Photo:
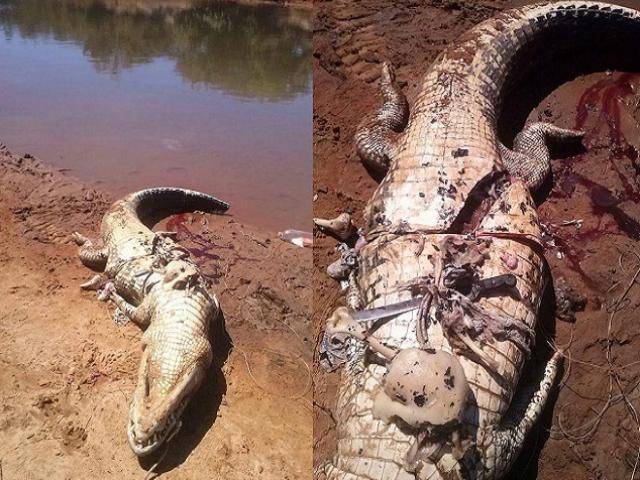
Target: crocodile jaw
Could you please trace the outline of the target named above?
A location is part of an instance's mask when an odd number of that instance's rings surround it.
[[[153,434],[141,435],[137,432],[136,423],[133,419],[134,415],[133,410],[134,408],[132,404],[132,411],[130,415],[127,432],[129,444],[134,453],[138,456],[145,456],[150,454],[157,450],[165,441],[176,433],[181,428],[181,422],[179,419],[188,401],[186,400],[179,404],[175,411],[170,414],[164,421],[161,428],[156,427]]]
[[[172,388],[168,395],[157,392],[148,395],[147,386],[149,385],[147,367],[150,352],[146,348],[140,367],[139,379],[131,406],[127,431],[129,444],[134,453],[138,456],[145,456],[155,451],[179,430],[181,423],[180,418],[191,397],[198,388],[205,376],[205,369],[199,361],[183,374],[182,378]]]

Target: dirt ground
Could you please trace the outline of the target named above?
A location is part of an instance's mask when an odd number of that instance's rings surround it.
[[[554,89],[535,88],[537,83],[545,83],[544,71],[508,99],[499,129],[507,145],[526,120],[542,119],[566,128],[583,128],[587,133],[583,147],[555,153],[552,176],[538,200],[541,219],[549,231],[546,256],[554,283],[564,282],[587,299],[585,311],[578,313],[574,324],[554,319],[553,299],[547,301],[541,316],[540,343],[547,337],[568,348],[561,385],[514,467],[511,478],[566,479],[624,479],[639,477],[637,464],[640,445],[640,427],[637,416],[640,393],[640,323],[635,312],[640,302],[640,287],[635,282],[640,263],[638,244],[640,237],[640,166],[637,155],[640,147],[640,75],[601,71],[579,76]],[[377,82],[382,60],[391,60],[410,103],[415,99],[419,82],[428,65],[446,45],[473,25],[503,9],[527,3],[502,0],[429,0],[424,2],[364,0],[360,2],[316,2],[314,36],[314,216],[332,217],[343,211],[353,211],[357,223],[362,223],[362,209],[376,185],[359,161],[352,142],[354,131],[363,115],[379,105]],[[327,374],[314,362],[314,464],[318,464],[333,453],[335,446],[333,411],[339,374]],[[326,316],[343,301],[336,285],[323,270],[335,257],[335,240],[316,232],[314,250],[314,336],[317,350]]]
[[[108,193],[95,190],[30,156],[14,156],[1,146],[0,157],[0,333],[0,475],[3,480],[42,480],[143,478],[154,460],[139,462],[128,446],[125,428],[139,360],[141,331],[131,324],[119,328],[111,319],[110,308],[96,300],[94,292],[82,292],[77,285],[93,274],[77,260],[76,247],[69,244],[69,233],[76,230],[95,237],[103,213],[112,200]],[[211,335],[216,357],[210,375],[185,412],[182,427],[157,470],[165,479],[308,479],[311,466],[311,331],[309,323],[311,252],[278,240],[274,234],[257,231],[233,216],[233,205],[227,216],[192,214],[175,216],[158,228],[176,230],[180,243],[188,247],[212,282],[225,314],[217,319]]]

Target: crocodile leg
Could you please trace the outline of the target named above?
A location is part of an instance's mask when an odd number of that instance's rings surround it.
[[[113,291],[110,296],[110,298],[114,303],[119,311],[128,319],[132,321],[141,327],[145,327],[149,325],[151,317],[151,309],[148,301],[145,301],[147,297],[142,302],[139,306],[135,306],[129,303],[122,297]],[[120,323],[117,320],[116,323]]]
[[[106,247],[99,249],[95,247],[92,241],[83,235],[75,231],[72,235],[72,239],[80,248],[78,253],[81,261],[87,267],[98,270],[104,270],[108,257],[108,250]]]
[[[495,465],[494,476],[499,478],[506,473],[519,454],[526,437],[541,415],[555,381],[556,374],[563,360],[562,352],[557,351],[552,357],[547,364],[540,383],[532,382],[521,389],[510,405],[510,409],[502,423],[490,432],[478,448],[485,448],[485,458],[494,458]],[[465,465],[472,471],[483,465],[473,462],[473,465]],[[485,478],[481,473],[477,471],[477,476],[471,478]]]
[[[550,157],[547,140],[551,138],[563,141],[582,137],[585,132],[559,128],[550,123],[536,122],[526,126],[515,138],[513,151],[500,143],[500,153],[505,166],[510,175],[523,179],[531,191],[537,190],[542,184],[550,170]]]
[[[348,307],[352,310],[356,311],[362,309],[363,305],[362,296],[361,296],[357,282],[357,276],[355,271],[351,270],[349,274],[348,281],[348,290],[346,296],[346,302]]]
[[[355,136],[356,149],[364,164],[374,172],[384,175],[389,167],[393,149],[393,134],[402,132],[406,126],[409,115],[409,107],[405,96],[395,80],[395,73],[392,66],[386,62],[383,64],[380,85],[383,100],[383,104],[380,109],[358,126]]]

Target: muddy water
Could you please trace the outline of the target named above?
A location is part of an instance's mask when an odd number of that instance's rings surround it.
[[[309,12],[264,5],[252,6],[213,1],[113,2],[115,6],[96,1],[68,0],[0,0],[0,140],[16,152],[29,153],[118,194],[149,186],[175,185],[198,189],[220,196],[232,204],[230,212],[238,219],[271,230],[291,227],[308,229],[311,216],[311,89]]]

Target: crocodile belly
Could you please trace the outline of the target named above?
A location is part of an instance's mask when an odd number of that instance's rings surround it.
[[[484,238],[488,243],[487,257],[479,268],[480,277],[485,278],[511,273],[516,279],[516,287],[508,294],[482,296],[473,302],[485,312],[517,320],[534,330],[545,283],[545,264],[538,245],[539,231],[535,209],[519,183],[513,183],[489,211],[475,233],[476,238]],[[358,368],[343,371],[337,406],[338,451],[331,478],[350,478],[347,473],[359,478],[390,479],[417,478],[404,468],[407,453],[415,439],[415,433],[374,417],[374,400],[380,390],[387,367],[369,354],[359,360]],[[490,428],[500,422],[508,408],[527,356],[526,352],[509,340],[492,339],[473,342],[495,365],[491,372],[473,356],[452,345],[439,322],[431,321],[426,331],[427,345],[421,345],[417,336],[418,311],[414,310],[393,318],[375,331],[374,336],[386,345],[398,349],[421,347],[452,352],[459,359],[472,392],[472,399],[465,410],[463,423],[470,431],[477,432],[479,448],[482,442],[482,430]],[[432,278],[442,253],[440,246],[445,237],[463,242],[470,237],[463,235],[410,233],[381,235],[364,246],[360,252],[358,284],[368,309],[395,304],[413,297],[411,285],[415,285],[417,279]],[[449,454],[433,467],[434,478],[448,478],[445,473],[454,469],[456,461]],[[432,305],[428,317],[434,319],[436,307]]]

